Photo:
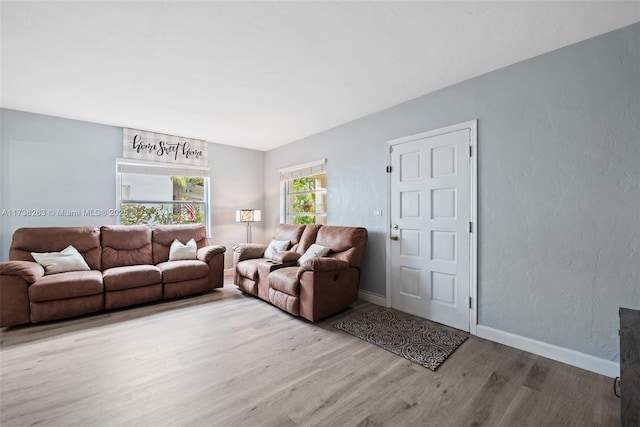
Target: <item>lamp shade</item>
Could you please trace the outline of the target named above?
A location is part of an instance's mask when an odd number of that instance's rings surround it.
[[[261,221],[261,210],[255,209],[242,209],[240,210],[236,210],[236,222],[254,222]]]

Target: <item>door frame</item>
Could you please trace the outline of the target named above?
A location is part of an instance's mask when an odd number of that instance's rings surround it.
[[[469,268],[471,305],[469,330],[472,335],[477,335],[477,253],[477,236],[478,232],[477,219],[477,119],[395,139],[386,142],[387,160],[387,165],[391,166],[391,150],[394,146],[416,140],[466,129],[470,129],[470,155],[469,159],[470,165],[469,175],[470,179],[470,212],[471,230],[469,242],[470,264]],[[386,265],[386,306],[391,307],[392,292],[391,287],[391,246],[389,237],[391,232],[391,176],[388,172],[387,177],[387,216],[389,224],[386,233]]]

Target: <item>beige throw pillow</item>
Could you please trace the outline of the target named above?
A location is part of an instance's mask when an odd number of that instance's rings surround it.
[[[74,271],[89,271],[90,268],[81,254],[71,244],[66,248],[59,252],[38,253],[32,252],[31,254],[35,261],[44,267],[45,271],[45,275]]]
[[[287,249],[291,241],[282,241],[272,240],[265,251],[263,258],[272,259],[275,254],[279,252]]]
[[[197,259],[197,247],[196,243],[194,239],[189,240],[185,245],[180,242],[176,238],[171,245],[169,255],[169,261],[184,260],[193,260]]]
[[[298,265],[300,265],[307,260],[317,257],[322,257],[328,254],[331,248],[326,247],[316,244],[312,244],[302,256],[298,260]]]

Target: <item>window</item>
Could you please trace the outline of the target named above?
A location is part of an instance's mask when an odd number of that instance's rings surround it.
[[[132,161],[118,159],[116,163],[117,171],[118,204],[120,209],[120,223],[125,225],[146,224],[176,224],[203,223],[209,230],[209,169],[192,166],[185,166],[151,162]]]
[[[291,224],[327,224],[327,185],[326,160],[320,161],[280,170],[281,190],[281,222]]]

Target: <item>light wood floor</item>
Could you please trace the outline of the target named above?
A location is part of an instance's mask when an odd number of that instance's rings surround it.
[[[475,337],[464,343],[435,373],[331,327],[345,314],[371,307],[369,303],[359,302],[346,312],[315,325],[293,317],[260,300],[241,294],[228,280],[224,289],[200,296],[57,322],[1,330],[0,423],[1,427],[34,425],[53,426],[502,426],[619,426],[619,402],[612,393],[611,379]]]

